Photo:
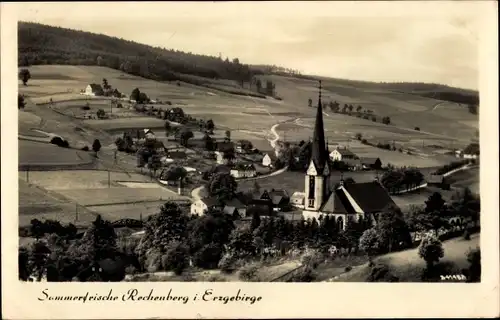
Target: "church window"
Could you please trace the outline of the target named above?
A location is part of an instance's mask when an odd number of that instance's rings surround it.
[[[314,176],[310,176],[309,179],[309,199],[314,199],[315,197],[315,178]]]
[[[314,207],[314,199],[309,199],[309,207]]]
[[[343,230],[344,228],[344,222],[342,217],[338,217],[337,220],[337,226],[338,230]]]

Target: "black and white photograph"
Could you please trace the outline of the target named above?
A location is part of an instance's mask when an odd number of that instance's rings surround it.
[[[482,10],[445,10],[416,14],[358,14],[335,10],[335,2],[242,2],[239,10],[235,2],[110,2],[10,3],[5,6],[16,7],[17,57],[17,87],[7,94],[17,93],[17,180],[18,208],[8,212],[17,219],[17,266],[17,281],[24,283],[81,282],[145,282],[332,283],[450,283],[477,284],[484,281],[484,253],[481,244],[483,215],[497,215],[499,210],[484,212],[483,193],[488,187],[480,183],[481,151],[493,146],[480,144],[480,137],[491,134],[491,145],[496,144],[497,130],[483,131],[478,115],[495,106],[483,101],[480,73]]]

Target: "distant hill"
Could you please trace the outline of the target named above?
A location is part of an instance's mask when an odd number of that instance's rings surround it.
[[[236,58],[231,61],[211,56],[183,52],[176,50],[150,46],[114,37],[29,22],[18,22],[18,66],[62,64],[71,65],[92,65],[105,66],[138,76],[159,81],[174,81],[178,80],[198,85],[213,87],[232,93],[263,96],[251,90],[239,90],[246,84],[251,84],[255,75],[270,74],[313,80],[324,79],[362,88],[382,89],[412,94],[442,100],[465,104],[479,105],[479,94],[475,91],[456,88],[438,84],[412,83],[380,83],[363,81],[327,78],[307,75],[303,75],[297,70],[276,66],[243,64]]]
[[[29,65],[54,64],[83,65],[99,65],[121,70],[134,75],[161,81],[185,80],[184,75],[190,75],[212,79],[227,79],[236,81],[240,83],[250,81],[252,74],[248,65],[242,64],[236,59],[230,60],[223,60],[218,57],[194,54],[170,49],[155,47],[104,35],[44,25],[36,23],[20,22],[18,26],[18,62],[20,66]],[[187,82],[195,82],[194,78]]]

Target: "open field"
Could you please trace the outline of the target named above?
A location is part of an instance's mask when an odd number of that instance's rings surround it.
[[[65,148],[62,148],[52,144],[46,143],[23,140],[18,140],[19,160],[19,165],[48,165],[46,166],[54,165],[59,166],[70,165],[87,164],[91,162],[91,157],[88,152]]]
[[[174,192],[151,181],[146,177],[139,174],[129,174],[118,172],[111,172],[109,184],[107,171],[79,170],[57,171],[59,172],[33,171],[29,172],[29,185],[26,181],[28,176],[26,172],[19,172],[19,205],[21,224],[26,226],[32,218],[43,219],[57,219],[64,223],[74,222],[78,211],[79,222],[83,223],[93,221],[97,212],[112,221],[124,218],[139,218],[141,213],[145,216],[158,212],[157,208],[166,201],[171,200],[190,199],[178,195]]]
[[[425,261],[418,256],[418,249],[413,249],[392,253],[378,257],[374,262],[383,264],[389,267],[390,271],[394,276],[398,277],[400,282],[421,282],[420,278],[425,268]],[[444,258],[440,260],[439,264],[444,265],[450,268],[448,274],[462,274],[461,269],[469,267],[469,263],[467,262],[466,255],[469,250],[479,247],[480,243],[480,237],[478,233],[471,236],[471,240],[467,241],[460,237],[443,242]],[[367,264],[356,267],[351,271],[341,275],[333,281],[344,282],[364,282],[367,280],[370,270]]]

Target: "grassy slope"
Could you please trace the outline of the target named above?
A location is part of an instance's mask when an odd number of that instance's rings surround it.
[[[423,271],[425,267],[425,262],[418,255],[418,249],[408,250],[389,254],[378,257],[374,262],[387,265],[392,273],[399,278],[400,282],[419,282]],[[447,265],[456,274],[461,274],[460,270],[468,267],[468,263],[466,259],[466,253],[471,249],[479,247],[480,239],[479,233],[472,236],[470,241],[463,240],[463,238],[456,238],[443,242],[444,254],[444,258],[439,262],[443,265]],[[334,281],[338,282],[366,282],[370,269],[366,263],[355,268],[351,271],[341,275]]]

